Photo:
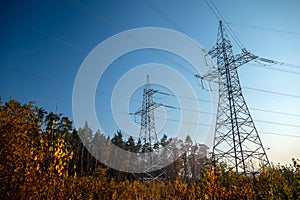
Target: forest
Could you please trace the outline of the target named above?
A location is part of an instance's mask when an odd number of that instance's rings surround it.
[[[23,103],[11,99],[6,102],[0,102],[0,199],[7,199],[300,199],[300,166],[299,159],[293,159],[290,165],[273,165],[269,167],[262,166],[262,170],[258,173],[250,175],[237,174],[223,163],[211,162],[208,156],[201,153],[201,144],[194,143],[189,136],[184,141],[164,135],[155,146],[158,149],[166,146],[171,142],[175,144],[170,153],[164,156],[179,156],[174,162],[163,168],[159,179],[149,180],[141,179],[141,174],[135,174],[123,172],[110,168],[97,160],[86,148],[87,143],[91,149],[102,140],[110,142],[127,151],[138,153],[145,151],[147,147],[141,145],[141,141],[136,141],[132,136],[126,137],[118,129],[111,138],[98,130],[94,134],[87,121],[84,126],[76,130],[68,116],[47,111],[31,102]],[[109,150],[98,153],[105,155],[110,159],[114,158],[115,153]],[[120,161],[122,165],[130,165],[130,160],[125,159]],[[151,175],[156,176],[158,172],[153,171]]]

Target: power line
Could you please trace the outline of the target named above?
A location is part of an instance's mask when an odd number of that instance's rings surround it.
[[[92,9],[89,7],[83,4],[78,1],[74,0],[70,0],[71,2],[79,8],[86,12],[88,14],[94,17],[101,22],[106,24],[110,26],[113,30],[120,31],[123,29],[118,25],[117,25],[106,18],[102,16],[101,16]],[[166,55],[160,53],[152,49],[146,49],[146,50],[151,52],[156,55],[174,64],[182,69],[187,70],[185,71],[191,74],[195,74],[196,71],[193,67],[194,71],[194,72],[185,66],[175,61]],[[163,19],[169,19],[169,23],[173,23],[173,26],[176,26],[178,30],[184,33],[184,32],[175,22],[160,10],[157,6],[152,3],[154,2],[150,2],[150,3],[157,11],[158,12],[166,18]],[[127,38],[131,40],[135,38],[129,37],[130,38]],[[140,41],[135,40],[135,42],[141,43],[140,42]]]
[[[300,117],[300,114],[295,114],[283,112],[274,111],[262,109],[254,108],[249,107],[251,108],[248,109],[253,110],[254,110],[258,111],[271,113],[276,114],[284,115],[289,116]]]
[[[283,30],[269,28],[265,27],[257,26],[250,25],[240,24],[228,22],[225,23],[230,24],[236,26],[246,27],[250,28],[263,30],[275,32],[285,33],[287,34],[300,35],[300,33],[299,32],[295,32]]]
[[[16,96],[16,94],[12,94],[11,91],[7,91],[2,89],[0,89],[1,93],[5,93],[10,95],[8,96],[13,95],[15,97],[23,98],[30,102],[31,101],[35,102],[36,101],[42,102],[50,104],[54,104],[58,101],[53,100],[49,100],[38,97],[31,97],[17,94]]]
[[[207,127],[211,127],[214,128],[215,126],[216,125],[212,125],[200,123],[191,122],[182,120],[172,119],[169,118],[167,119],[159,117],[156,116],[155,119],[160,119],[168,121],[175,122],[190,124],[195,125]],[[260,131],[260,133],[274,135],[289,137],[300,137],[300,136],[296,135],[288,134],[283,134],[271,132]],[[121,114],[128,115],[128,113],[117,112],[117,114]],[[111,111],[105,110],[107,111],[105,112],[113,112]]]
[[[54,59],[53,58],[48,56],[42,55],[27,48],[20,47],[14,44],[11,44],[6,42],[0,41],[0,45],[6,47],[8,47],[16,49],[16,50],[25,54],[29,54],[29,55],[37,57],[47,61],[50,61],[61,66],[71,69],[69,68],[73,68],[66,63],[65,62]]]
[[[156,5],[150,0],[144,0],[145,3],[150,7],[160,16],[168,23],[173,27],[180,32],[182,32],[186,34],[187,34],[179,25],[174,22],[174,20],[173,20],[166,14]]]
[[[261,67],[263,67],[274,70],[278,70],[279,71],[291,73],[295,74],[299,74],[297,72],[289,71],[276,68],[269,67],[263,66]],[[78,2],[76,3],[78,3],[85,8],[91,11],[93,11],[93,16],[97,14],[96,13],[88,7]],[[48,34],[45,34],[51,36],[50,38],[51,38],[55,39],[59,41],[63,41],[64,40],[58,39]],[[276,94],[280,94],[281,93],[270,91],[270,93]],[[268,91],[264,90],[258,90],[257,88],[257,91],[265,92],[269,92]],[[65,42],[63,43],[67,44],[69,43]],[[192,73],[190,70],[189,73]],[[295,97],[295,95],[290,95],[293,96]],[[73,46],[75,45],[71,45],[69,46]],[[248,89],[250,88],[245,88]],[[72,2],[74,2],[73,0]],[[178,63],[177,64],[178,66]]]
[[[166,119],[158,117],[154,117],[157,119],[162,119],[167,121],[178,122],[190,124],[201,126],[210,127],[214,127],[216,126],[200,123],[190,122],[182,120],[172,119]],[[21,96],[19,95],[20,98],[31,99],[37,100],[38,101],[52,104],[56,104],[58,102],[53,100],[53,101],[40,98],[35,97]],[[282,134],[270,132],[259,131],[261,132],[259,133],[268,134],[281,136],[292,137],[300,137],[300,136],[288,134]],[[110,109],[97,108],[97,110],[103,112],[111,113],[114,112]],[[128,113],[122,112],[117,112],[113,111],[117,114],[128,115]],[[70,105],[68,104],[62,103],[64,104],[62,105]],[[3,90],[2,91],[3,93]]]
[[[240,49],[244,49],[243,45],[235,33],[231,28],[226,22],[226,20],[221,13],[214,3],[213,0],[210,0],[210,1],[215,9],[216,9],[217,13],[219,13],[219,14],[223,20],[229,31],[229,33],[238,45],[240,48]]]
[[[260,133],[274,135],[282,136],[289,137],[293,137],[300,138],[300,136],[298,135],[284,134],[277,133],[271,132],[260,131]]]
[[[48,76],[43,76],[29,72],[20,70],[20,69],[9,67],[5,67],[8,69],[18,72],[28,75],[34,76],[40,78],[52,81],[66,85],[73,86],[73,84],[60,80],[47,77]],[[247,87],[243,87],[243,89],[262,92],[272,94],[280,95],[289,97],[300,98],[300,96],[291,94],[284,93],[267,90],[260,89],[256,88]],[[177,97],[189,99],[195,99],[195,100],[204,102],[211,103],[211,101],[200,99],[196,99],[192,97],[177,96]],[[275,68],[277,70],[292,73],[296,74],[300,74],[300,73],[294,72],[292,72]],[[159,92],[159,93],[170,96],[176,96],[173,94],[165,93],[163,92]],[[266,67],[272,69],[274,68]]]
[[[291,71],[291,70],[282,69],[266,65],[260,64],[262,63],[257,63],[258,65],[253,64],[255,63],[249,63],[249,65],[259,68],[269,69],[270,70],[282,72],[291,74],[296,75],[300,75],[300,72]]]
[[[120,31],[122,28],[118,26],[117,26],[110,21],[105,18],[106,17],[101,16],[94,11],[94,10],[87,6],[76,0],[68,0],[76,6],[90,15],[94,17],[99,21],[105,24],[107,24],[113,29],[117,31]]]
[[[204,114],[215,115],[217,114],[203,111],[197,111],[189,109],[184,108],[180,108],[172,106],[167,106],[169,105],[162,104],[162,106],[173,109],[190,111],[193,112],[201,113]],[[201,123],[197,123],[179,120],[174,119],[170,119],[158,118],[159,119],[163,119],[169,121],[186,123],[195,125],[204,126],[210,126],[214,127],[214,126],[206,124]],[[257,122],[265,123],[269,124],[273,124],[277,125],[295,127],[300,127],[299,125],[289,124],[287,124],[275,122],[260,120],[254,120]],[[40,98],[24,96],[18,96],[20,97],[28,99],[34,99],[39,101],[53,104],[53,103],[57,103],[57,101],[51,101]],[[97,109],[106,112],[112,112],[111,110],[105,109]],[[110,95],[109,93],[101,92],[102,91],[97,91],[99,94],[99,92],[104,95]],[[141,102],[141,101],[136,99],[132,99],[132,100],[137,102]],[[125,114],[127,115],[129,113],[115,112],[121,114]],[[126,97],[118,96],[118,98],[123,98],[127,99]],[[63,105],[68,105],[64,103],[63,103]],[[265,111],[267,110],[262,110]],[[271,111],[266,111],[269,112]],[[285,114],[287,114],[286,112]],[[297,116],[299,116],[298,114]]]
[[[190,124],[201,126],[210,127],[214,127],[214,126],[206,124],[201,123],[197,123],[180,120],[172,119],[166,119],[158,117],[154,117],[157,119],[162,119],[168,121],[174,122],[178,122]],[[53,101],[40,98],[35,97],[21,96],[19,95],[20,98],[31,99],[38,101],[47,103],[52,104],[54,104],[58,102],[53,100]],[[271,132],[260,131],[260,133],[274,135],[282,136],[287,137],[296,137],[296,138],[300,137],[300,136],[288,134],[282,134]],[[112,113],[113,111],[109,109],[97,108],[97,110],[103,112]],[[128,115],[128,113],[118,112],[114,112],[117,114]],[[69,105],[64,103],[63,103],[63,105]],[[6,92],[8,91],[3,91],[2,89],[2,92]],[[298,116],[300,116],[299,114]]]
[[[253,121],[264,123],[277,125],[286,126],[300,128],[300,125],[288,124],[275,122],[260,120],[255,120]]]
[[[231,29],[230,24],[236,25],[238,24],[229,23],[227,22],[221,13],[212,0],[205,0],[206,3],[213,13],[214,13],[218,20],[223,20],[227,28],[229,33],[236,43],[242,50],[244,49],[242,44],[237,36],[233,30]],[[300,67],[299,65],[292,64],[276,61],[262,58],[258,58],[259,60],[264,61],[271,61],[272,64],[276,64],[283,65],[288,67],[295,68],[299,69]],[[281,71],[284,72],[295,74],[300,74],[300,73],[292,71],[281,69],[270,67],[265,65],[261,67],[264,68]],[[300,33],[291,32],[276,30],[272,29],[268,29],[266,30],[276,31],[294,34],[298,34],[299,35]],[[259,28],[257,27],[251,27],[253,28]],[[252,26],[248,26],[250,27]]]
[[[226,28],[227,26],[228,32],[231,36],[236,44],[237,44],[242,51],[244,48],[241,42],[237,36],[228,24],[227,24],[225,19],[221,13],[212,0],[209,0],[209,2],[206,0],[205,1],[206,3],[211,10],[215,15],[218,20],[220,21],[224,21]]]
[[[73,84],[71,84],[67,82],[43,76],[28,72],[25,72],[21,70],[13,68],[8,68],[20,73],[24,73],[24,74],[47,80],[50,81],[56,82],[60,84],[62,84],[73,87]],[[215,115],[217,114],[203,111],[197,111],[185,108],[180,108],[172,106],[173,107],[162,104],[166,107],[179,110],[184,110],[188,111],[201,113],[204,114],[208,114]],[[254,121],[265,123],[280,125],[285,126],[300,127],[300,126],[296,125],[279,123],[277,122],[264,121],[260,120],[256,120]],[[96,90],[96,93],[103,94],[101,95],[111,96],[111,93],[107,93],[102,91]],[[191,98],[193,97],[185,97],[181,96],[181,98],[186,98],[190,99],[199,100],[206,102],[211,102],[206,100]],[[158,92],[158,93],[170,96],[176,96],[173,94],[171,94],[163,92]],[[137,99],[131,98],[131,100],[137,102],[141,103],[141,101]],[[114,96],[121,99],[129,99],[126,97],[118,96]],[[257,90],[261,91],[258,89],[252,88],[251,89]],[[282,93],[278,93],[281,94],[287,95],[288,94]],[[283,113],[276,112],[278,114],[282,114]],[[266,112],[270,112],[270,111],[264,110]],[[293,116],[295,116],[296,115],[290,114]],[[273,111],[272,111],[271,112],[276,113]],[[284,114],[287,115],[287,113]]]
[[[61,83],[62,82],[58,82],[61,80],[57,80],[55,79],[51,80],[51,77],[49,80]],[[58,39],[58,41],[60,41],[62,39]],[[53,38],[51,39],[55,39],[56,38]],[[51,38],[50,36],[49,38]],[[30,75],[29,73],[28,75]],[[40,78],[42,78],[41,76]],[[64,82],[63,84],[65,84]],[[32,74],[31,73],[31,75],[32,75]],[[71,85],[72,85],[72,84],[71,83]],[[209,102],[209,101],[208,100],[208,102]],[[56,39],[56,40],[57,40],[57,39]]]
[[[188,124],[195,125],[199,126],[210,127],[214,128],[215,126],[216,125],[212,125],[201,123],[192,122],[188,121],[173,119],[167,118],[167,119],[155,116],[155,119],[160,119],[172,122],[176,122]],[[285,134],[276,133],[272,132],[260,131],[260,133],[274,135],[289,137],[293,137],[300,138],[300,136],[299,135]],[[103,109],[97,109],[105,112],[110,112],[111,114],[112,110],[104,109]],[[128,113],[120,112],[113,112],[116,114],[128,115]]]
[[[40,34],[53,40],[57,41],[66,45],[70,47],[86,53],[90,52],[88,51],[87,50],[80,47],[76,45],[66,41],[55,36],[49,34],[37,29],[38,28],[31,27],[31,31],[32,30]]]
[[[276,114],[290,116],[296,117],[300,117],[300,114],[295,114],[283,112],[281,112],[270,110],[263,109],[251,107],[248,109],[253,110],[264,112]],[[168,93],[164,92],[158,92],[158,93],[168,96],[184,98],[198,101],[207,103],[218,104],[218,102],[214,102],[207,100],[201,99],[190,97],[182,96]],[[208,113],[210,114],[217,115],[214,113]]]
[[[21,70],[16,68],[11,67],[7,67],[2,65],[0,66],[9,70],[13,70],[13,71],[27,75],[46,80],[73,87],[73,84],[68,82],[57,79],[52,78],[34,73]],[[208,100],[185,96],[177,95],[165,92],[161,92],[159,91],[160,94],[168,96],[184,98],[185,99],[195,100],[201,102],[216,104],[219,102],[215,102]],[[300,96],[298,96],[290,94],[282,93],[266,90],[262,90],[257,88],[243,87],[243,89],[247,89],[256,91],[261,92],[273,94],[286,96],[289,97],[300,98]],[[251,110],[255,110],[259,111],[266,112],[283,115],[299,117],[300,115],[298,114],[293,114],[275,111],[262,109],[256,108],[250,108]],[[108,96],[111,96],[111,93],[107,93],[102,91],[96,90],[96,93]],[[132,98],[132,102],[133,101],[140,103],[141,103],[141,101],[137,99]],[[129,99],[126,97],[116,96],[116,97],[125,99]],[[207,114],[207,112],[201,112],[199,113]],[[186,109],[187,111],[191,111],[192,110]],[[85,88],[80,88],[83,89],[87,89]]]
[[[26,71],[13,67],[9,67],[7,66],[1,65],[1,68],[5,68],[5,69],[13,71],[19,73],[26,75],[35,77],[37,78],[46,80],[54,82],[65,85],[69,86],[73,86],[74,85],[70,83],[65,81],[53,78],[51,78],[47,76],[45,76],[38,74]]]
[[[197,98],[184,96],[172,94],[164,92],[158,92],[158,93],[169,96],[178,97],[186,99],[195,100],[202,102],[211,103],[218,103],[216,102],[210,102],[212,101]]]
[[[288,67],[293,68],[299,69],[300,67],[300,65],[292,64],[283,62],[270,59],[262,58],[263,57],[258,57],[256,61],[258,63],[262,65],[267,65],[262,63],[262,62],[266,63],[269,63],[271,65],[281,65],[281,66],[283,65]],[[259,62],[260,60],[261,62]]]
[[[208,1],[209,0],[205,0],[205,2],[210,9],[218,20],[218,21],[222,21],[221,20],[219,16],[216,12],[211,6]]]
[[[289,70],[275,67],[273,67],[271,66],[278,65],[283,66],[284,64],[284,66],[296,69],[300,69],[300,65],[291,64],[285,63],[275,63],[276,62],[278,61],[272,61],[275,62],[272,64],[263,64],[263,63],[256,60],[255,59],[255,63],[259,65],[260,67],[268,69],[275,70],[283,72],[292,73],[290,74],[295,74],[299,75],[299,72]],[[250,63],[253,65],[254,65],[254,63]]]
[[[9,46],[18,50],[21,52],[40,58],[44,59],[42,60],[50,61],[54,63],[67,68],[71,68],[67,63],[53,59],[53,58],[47,56],[41,55],[28,49],[21,47],[19,47],[13,44],[9,44],[5,42],[1,41],[0,40],[0,44],[4,46]],[[249,63],[249,65],[251,65],[255,67],[268,69],[271,70],[278,71],[286,73],[288,73],[296,75],[300,75],[300,72],[291,71],[291,70],[282,69],[270,66],[257,61],[255,61],[256,63],[258,65],[255,65],[255,63]],[[259,59],[268,60],[269,63],[272,62],[274,63],[270,65],[282,65],[293,68],[300,69],[300,66],[298,65],[276,61],[271,60],[267,59],[261,58]],[[165,57],[163,58],[171,63],[175,63],[175,65],[182,67],[180,68],[185,68],[190,74],[194,73],[187,68],[179,63],[174,61],[167,57],[162,54],[161,53],[161,57]]]
[[[288,97],[292,97],[295,98],[300,99],[300,96],[292,94],[285,93],[279,92],[268,90],[261,89],[250,87],[245,87],[245,86],[241,88],[254,91],[256,91],[265,93],[279,95]]]
[[[253,121],[264,123],[278,125],[284,126],[295,127],[300,128],[300,125],[288,124],[276,122],[267,121],[263,120],[255,120]],[[172,106],[170,106],[162,104],[162,106],[175,109],[180,110],[185,110],[195,112],[199,112],[200,114],[200,111],[197,111],[189,109],[184,109]],[[204,114],[215,115],[217,114],[215,113],[207,112],[203,112]]]

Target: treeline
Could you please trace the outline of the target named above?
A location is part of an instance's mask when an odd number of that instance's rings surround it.
[[[127,151],[136,152],[144,152],[146,147],[142,145],[140,141],[135,141],[133,137],[125,138],[119,130],[111,139],[99,131],[93,133],[87,123],[80,130],[75,130],[69,118],[60,114],[50,113],[30,103],[22,104],[12,99],[5,103],[0,102],[0,199],[7,199],[242,199],[268,199],[272,197],[282,199],[300,199],[300,172],[298,163],[295,159],[292,166],[279,166],[264,170],[258,175],[251,177],[236,174],[222,165],[210,166],[205,153],[205,148],[199,144],[194,144],[188,136],[184,141],[173,138],[168,138],[165,134],[155,146],[160,149],[171,143],[169,154],[163,156],[175,156],[175,161],[162,169],[161,182],[141,181],[139,175],[122,172],[109,168],[100,162],[90,154],[87,148],[92,148],[102,140],[110,142]],[[115,152],[108,151],[99,153],[105,154],[109,158],[113,158]],[[128,165],[128,160],[123,159],[120,164]],[[152,175],[156,175],[154,171]]]
[[[200,144],[194,144],[188,135],[184,141],[176,138],[169,138],[164,134],[158,143],[151,145],[147,143],[143,144],[140,140],[136,140],[131,136],[125,139],[121,131],[117,131],[112,138],[106,136],[98,130],[94,135],[91,129],[86,122],[83,128],[81,128],[77,131],[73,131],[72,135],[77,137],[80,136],[81,140],[77,140],[78,148],[74,149],[75,153],[73,162],[78,166],[77,170],[77,174],[84,175],[92,175],[98,167],[106,168],[106,177],[118,180],[140,180],[147,177],[150,178],[156,177],[160,180],[173,180],[178,179],[188,181],[195,180],[199,178],[204,166],[208,164],[207,152],[208,148],[206,145]],[[164,148],[164,150],[157,157],[161,160],[175,160],[169,166],[164,166],[162,162],[162,168],[157,171],[137,174],[123,172],[107,167],[101,163],[89,153],[92,152],[98,157],[100,156],[106,160],[106,163],[118,163],[119,166],[126,166],[130,167],[135,161],[135,166],[137,166],[145,164],[141,154],[147,152],[151,152],[155,154],[156,150]],[[124,157],[117,156],[118,149],[114,148],[104,148],[99,152],[99,145],[105,146],[105,143],[111,143],[124,150],[135,153],[140,158]]]

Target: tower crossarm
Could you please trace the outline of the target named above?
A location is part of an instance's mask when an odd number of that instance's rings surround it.
[[[244,51],[240,54],[238,54],[234,56],[234,61],[232,62],[235,62],[235,68],[239,68],[238,67],[247,63],[253,60],[258,58],[258,56],[252,54],[245,49],[241,50]]]
[[[135,112],[134,115],[141,115],[145,114],[145,113],[153,110],[163,105],[164,104],[159,103],[151,102],[153,103],[149,103],[149,105],[147,105],[145,109],[141,109]]]
[[[241,66],[249,62],[258,58],[258,56],[252,54],[245,49],[242,50],[244,51],[240,54],[235,55],[233,60],[227,64],[235,67],[232,68],[236,69]],[[220,75],[224,75],[225,71],[220,69],[224,68],[223,66],[219,66],[219,69],[214,68],[203,75],[202,76],[197,74],[195,77],[198,78],[211,82],[216,80],[219,76]],[[217,52],[216,48],[214,48],[208,53],[211,54],[212,58],[215,57],[215,52]]]
[[[146,92],[146,93],[148,96],[152,96],[154,94],[158,92],[158,90],[151,89],[147,89]]]

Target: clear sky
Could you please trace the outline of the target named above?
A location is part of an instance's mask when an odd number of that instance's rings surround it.
[[[174,29],[174,26],[145,1],[138,0],[116,1],[63,1],[10,1],[2,2],[1,8],[0,67],[0,95],[3,101],[7,101],[10,96],[22,102],[35,100],[37,105],[44,107],[49,111],[57,111],[73,118],[72,111],[72,97],[73,85],[78,69],[88,54],[101,42],[114,35],[126,30],[143,27],[160,27]],[[265,147],[270,149],[266,152],[273,163],[289,163],[292,157],[300,158],[300,59],[299,55],[300,49],[300,2],[296,0],[285,0],[220,1],[214,0],[213,2],[243,45],[253,54],[266,58],[297,65],[293,66],[282,65],[262,66],[253,62],[239,68],[240,79],[246,101]],[[138,51],[127,54],[116,60],[104,74],[97,89],[96,101],[97,115],[99,120],[103,122],[103,132],[112,135],[119,127],[114,123],[110,110],[110,99],[113,88],[122,75],[138,65],[149,63],[161,63],[175,69],[189,81],[195,91],[198,99],[210,100],[208,92],[202,89],[192,75],[196,71],[187,63],[181,59],[160,51],[155,54],[148,51]],[[167,0],[161,1],[153,0],[154,5],[159,9],[188,35],[208,50],[215,44],[218,25],[218,20],[204,0],[179,1]],[[180,120],[180,111],[168,108],[161,108],[157,112],[158,118],[167,117],[166,124],[157,119],[158,126],[163,128],[159,131],[159,136],[165,133],[172,137],[172,132]],[[134,112],[140,108],[142,97],[142,90],[140,86],[132,95],[129,105],[129,112]],[[153,100],[176,107],[180,106],[175,97],[158,94]],[[206,126],[199,128],[199,134],[193,140],[210,144],[211,136],[200,136]],[[210,105],[202,101],[199,106],[203,112],[210,112]],[[208,116],[202,113],[199,123],[209,124]],[[153,84],[158,89],[163,92],[172,93],[168,88]],[[239,49],[233,41],[235,53],[239,53]],[[162,57],[172,57],[172,63]],[[145,76],[140,79],[145,80]],[[258,90],[270,91],[264,92]]]

